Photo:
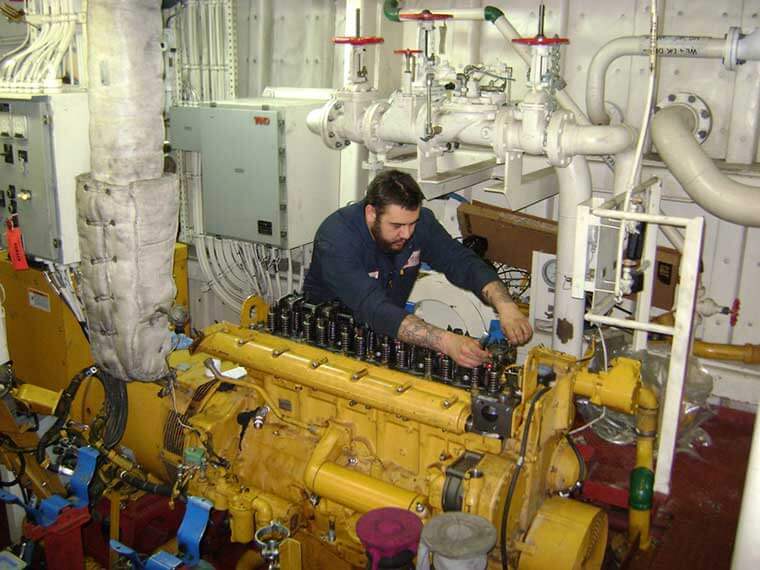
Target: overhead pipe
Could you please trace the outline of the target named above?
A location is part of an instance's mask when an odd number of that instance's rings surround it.
[[[722,220],[741,225],[760,228],[760,188],[736,182],[721,172],[692,135],[697,120],[693,111],[682,105],[674,105],[663,109],[656,113],[652,126],[652,139],[662,159],[688,195],[702,208]]]
[[[607,71],[612,62],[621,57],[638,55],[643,56],[648,56],[650,48],[650,35],[617,38],[604,45],[592,58],[588,73],[586,93],[586,108],[589,118],[593,124],[602,125],[609,124],[610,118],[605,109],[605,79]],[[692,58],[723,58],[727,40],[705,37],[679,36],[661,36],[657,38],[658,48],[658,56]]]

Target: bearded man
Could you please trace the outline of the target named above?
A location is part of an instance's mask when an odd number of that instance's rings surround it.
[[[435,270],[444,274],[450,282],[477,295],[498,313],[502,331],[513,344],[525,344],[532,335],[531,326],[511,298],[495,271],[472,251],[451,237],[436,219],[430,210],[422,207],[424,196],[415,180],[409,175],[396,170],[380,172],[370,183],[364,200],[344,207],[331,214],[320,226],[315,237],[312,262],[304,284],[304,292],[309,302],[320,303],[337,299],[352,310],[358,322],[366,323],[378,333],[446,354],[462,366],[473,367],[480,365],[490,356],[475,339],[438,328],[405,311],[405,305],[422,263],[427,263]]]

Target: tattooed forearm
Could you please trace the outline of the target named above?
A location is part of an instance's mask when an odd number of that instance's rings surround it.
[[[484,286],[481,294],[491,307],[498,310],[499,306],[505,304],[512,304],[514,303],[505,286],[501,281],[493,281]]]
[[[444,339],[446,331],[431,325],[419,318],[413,315],[407,315],[403,320],[398,331],[398,338],[404,342],[410,343],[418,346],[440,351],[444,351]]]

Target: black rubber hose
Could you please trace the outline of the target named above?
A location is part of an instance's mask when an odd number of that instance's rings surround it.
[[[128,415],[128,399],[126,386],[126,382],[112,376],[105,372],[101,371],[98,375],[99,380],[103,386],[105,395],[105,412],[106,418],[103,439],[104,445],[107,449],[111,449],[117,445],[123,436],[126,426]]]
[[[542,396],[548,392],[552,387],[547,386],[540,389],[531,399],[523,433],[520,450],[520,454],[511,478],[502,514],[500,534],[501,539],[500,550],[503,570],[508,570],[507,555],[508,557],[507,544],[507,524],[511,503],[516,487],[517,481],[523,465],[526,452],[531,423],[536,404]]]
[[[59,437],[59,433],[69,415],[73,401],[81,384],[85,379],[98,373],[98,369],[95,365],[85,368],[74,376],[66,389],[62,392],[54,413],[57,419],[51,428],[44,433],[41,437],[36,450],[36,459],[40,464],[44,461],[46,448],[53,444]]]
[[[137,489],[152,494],[166,496],[171,496],[171,488],[167,485],[159,483],[155,484],[131,475],[129,473],[123,472],[121,475],[121,479]]]
[[[587,476],[587,467],[584,459],[580,451],[575,443],[569,433],[566,433],[565,436],[578,461],[579,465],[579,474],[578,483],[584,482]]]

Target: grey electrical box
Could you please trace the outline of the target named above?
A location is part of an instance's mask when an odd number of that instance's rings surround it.
[[[201,152],[202,183],[203,233],[271,245],[283,248],[292,248],[311,242],[321,221],[338,207],[340,163],[340,154],[327,148],[306,128],[307,113],[322,103],[311,101],[272,99],[262,98],[220,102],[208,107],[173,107],[170,119],[170,142],[175,149]]]
[[[76,176],[90,170],[89,134],[89,119],[87,94],[71,92],[25,99],[0,98],[0,221],[4,225],[9,219],[20,228],[26,253],[32,257],[63,264],[79,262],[79,254],[75,198]]]

